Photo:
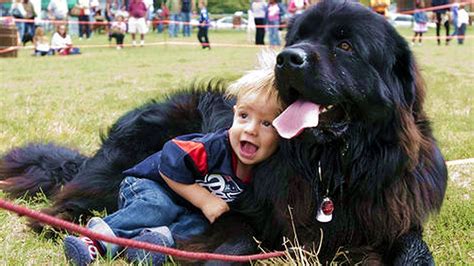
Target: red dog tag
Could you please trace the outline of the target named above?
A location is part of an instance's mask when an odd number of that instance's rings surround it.
[[[329,222],[332,220],[332,214],[334,210],[334,205],[331,199],[327,197],[325,197],[322,202],[318,211],[316,218],[319,222],[324,222],[322,223]]]

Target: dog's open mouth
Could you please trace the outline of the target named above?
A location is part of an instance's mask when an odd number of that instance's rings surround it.
[[[290,139],[300,134],[305,128],[317,128],[323,130],[333,131],[337,128],[340,128],[341,123],[345,123],[347,119],[347,116],[342,105],[334,104],[319,104],[314,100],[308,100],[298,94],[298,98],[291,99],[291,104],[274,120],[273,124],[281,137]],[[295,92],[290,95],[294,96]]]

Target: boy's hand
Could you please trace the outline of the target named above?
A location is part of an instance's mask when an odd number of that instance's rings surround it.
[[[202,187],[197,183],[191,184],[182,184],[170,179],[161,173],[160,173],[163,179],[168,185],[171,189],[188,201],[201,210],[210,223],[212,223],[219,217],[230,209],[227,203],[222,199],[213,195],[206,189]]]
[[[228,211],[229,211],[229,207],[227,203],[223,200],[220,198],[214,196],[210,196],[212,197],[209,197],[209,201],[204,205],[203,205],[201,209],[206,218],[208,219],[211,224],[224,213]]]

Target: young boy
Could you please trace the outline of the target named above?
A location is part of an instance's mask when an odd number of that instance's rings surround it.
[[[117,236],[172,247],[175,239],[185,239],[204,232],[207,227],[229,209],[227,202],[231,202],[241,194],[251,180],[254,166],[269,158],[278,148],[279,137],[271,122],[283,109],[273,85],[274,79],[272,67],[268,67],[250,72],[229,87],[228,94],[237,98],[232,127],[207,134],[191,134],[178,137],[167,142],[161,151],[152,155],[134,167],[124,172],[127,177],[121,182],[119,201],[119,210],[103,219],[95,217],[88,222],[87,227],[94,231],[111,236]],[[64,241],[64,248],[67,259],[77,265],[87,265],[94,261],[99,254],[117,255],[122,248],[116,245],[92,240],[86,237],[67,236]],[[165,255],[157,253],[150,253],[135,249],[128,249],[123,252],[129,261],[146,261],[161,265],[165,260]]]
[[[122,14],[118,14],[115,16],[115,20],[111,25],[109,35],[109,43],[113,37],[114,38],[116,39],[116,49],[119,50],[123,48],[123,43],[126,31],[126,24],[124,21],[124,17]]]
[[[202,46],[203,49],[208,48],[209,50],[211,49],[209,40],[208,36],[209,20],[209,14],[207,10],[206,5],[204,0],[200,0],[202,1],[199,1],[200,15],[199,24],[198,29],[199,29],[197,37]]]

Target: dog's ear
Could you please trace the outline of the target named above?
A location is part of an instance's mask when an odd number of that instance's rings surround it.
[[[395,52],[395,62],[393,66],[393,72],[397,80],[398,85],[401,86],[403,99],[399,99],[405,103],[407,108],[412,108],[416,101],[417,95],[418,90],[422,90],[422,88],[418,88],[416,87],[421,86],[422,82],[420,82],[421,77],[419,74],[418,68],[413,55],[409,48],[408,43],[399,36],[397,36]]]
[[[294,30],[292,30],[298,28],[295,26],[297,23],[297,19],[302,15],[298,14],[300,15],[295,15],[290,18],[287,24],[287,33],[285,37],[285,46],[288,46],[289,44],[288,40],[291,39],[296,39],[294,38],[297,33]]]
[[[400,124],[404,127],[399,132],[399,137],[401,141],[401,146],[409,159],[408,164],[409,167],[415,167],[418,163],[420,156],[420,152],[425,152],[430,151],[431,143],[425,134],[423,134],[421,126],[426,122],[426,116],[423,110],[423,106],[425,95],[425,85],[414,57],[407,43],[402,37],[397,34],[395,44],[395,62],[392,68],[394,75],[396,85],[399,89],[399,96],[400,103],[397,113],[400,119]]]

